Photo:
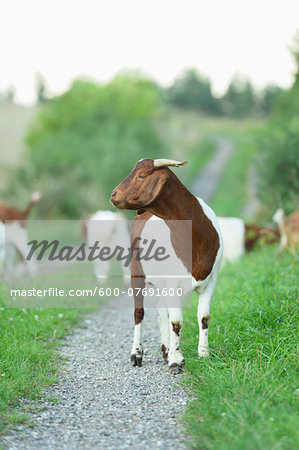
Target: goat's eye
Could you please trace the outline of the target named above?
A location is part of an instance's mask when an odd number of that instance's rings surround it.
[[[140,175],[138,177],[139,180],[143,180],[145,177],[146,176]]]

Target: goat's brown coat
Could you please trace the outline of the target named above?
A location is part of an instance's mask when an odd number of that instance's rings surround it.
[[[133,253],[131,263],[131,285],[134,291],[134,296],[135,308],[134,315],[135,325],[139,324],[143,319],[144,315],[143,300],[143,296],[141,291],[145,286],[145,275],[142,268],[141,263],[138,259],[135,258],[135,254]],[[131,236],[131,247],[133,244],[133,242],[136,237],[140,237],[145,224],[153,215],[145,211],[145,213],[136,216],[134,221],[132,225]],[[135,291],[136,288],[139,291]]]
[[[145,211],[163,219],[170,229],[171,233],[171,241],[177,256],[181,259],[187,269],[197,281],[206,279],[211,272],[220,246],[219,236],[211,221],[205,214],[197,198],[191,194],[170,169],[166,167],[155,168],[151,159],[145,159],[138,162],[133,170],[112,193],[112,202],[117,208],[135,209],[141,212]],[[192,243],[184,233],[184,223],[180,226],[177,221],[192,221]],[[144,213],[137,215],[136,220],[147,220],[151,217]],[[188,257],[191,253],[191,244],[192,246],[192,268]],[[140,236],[142,229],[136,235],[134,228],[134,237]],[[140,177],[145,178],[144,182],[138,181]],[[133,270],[139,269],[133,265]]]
[[[290,249],[290,250],[294,252],[298,249],[299,245],[299,211],[295,211],[295,212],[286,217],[285,218],[283,223],[280,227],[281,233],[285,235],[285,241],[286,239],[285,247]]]
[[[0,205],[0,221],[4,223],[6,222],[4,221],[19,221],[22,223],[27,219],[34,205],[40,201],[31,200],[28,204],[26,208],[24,210],[20,210],[14,207],[6,205]]]
[[[279,230],[273,228],[267,227],[261,227],[257,225],[253,224],[245,224],[245,247],[247,251],[253,250],[255,246],[258,242],[269,244],[274,243],[279,241],[280,237]]]
[[[211,273],[220,245],[219,236],[211,221],[205,214],[197,198],[191,194],[170,169],[166,168],[169,173],[169,178],[163,189],[163,195],[160,195],[147,209],[153,214],[164,219],[171,232],[171,238],[172,244],[177,255],[185,265],[196,281],[203,280]],[[183,234],[184,224],[180,227],[177,220],[192,220],[192,242]],[[192,246],[192,267],[188,267],[189,246]]]

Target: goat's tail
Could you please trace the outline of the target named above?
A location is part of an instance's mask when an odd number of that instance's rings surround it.
[[[39,203],[42,197],[42,195],[39,191],[35,191],[32,195],[30,200],[27,206],[24,211],[25,216],[28,217],[33,207],[38,203]]]

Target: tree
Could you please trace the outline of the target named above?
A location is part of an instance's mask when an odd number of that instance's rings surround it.
[[[274,109],[279,97],[280,97],[283,91],[280,87],[273,85],[268,85],[270,86],[266,86],[262,92],[261,98],[260,105],[261,110],[264,115],[268,115],[273,112]]]
[[[48,91],[45,78],[44,78],[42,74],[38,72],[36,75],[35,83],[36,87],[36,91],[37,99],[38,103],[43,103],[47,101],[49,97],[48,96]]]
[[[40,206],[40,212],[45,217],[58,217],[79,218],[81,214],[111,207],[109,199],[112,190],[131,170],[138,160],[145,157],[156,158],[167,154],[152,122],[153,118],[158,114],[160,101],[160,92],[150,80],[129,75],[118,76],[105,86],[86,80],[75,80],[68,91],[62,95],[53,98],[40,106],[36,119],[27,135],[26,142],[28,147],[27,156],[29,163],[19,171],[16,178],[19,184],[15,183],[10,188],[15,191],[25,185],[32,190],[32,179],[43,193],[43,201]]]
[[[175,106],[182,108],[188,108],[210,114],[219,114],[220,110],[217,100],[212,96],[211,84],[209,80],[200,76],[195,69],[189,69],[183,73],[180,77],[176,79],[166,92],[166,97],[169,102]]]
[[[288,91],[283,93],[279,96],[275,106],[275,114],[265,131],[263,139],[259,143],[259,153],[256,166],[259,177],[259,196],[263,200],[264,208],[270,218],[278,207],[283,207],[287,213],[289,213],[299,208],[299,160],[298,156],[299,140],[299,85],[298,81],[299,67],[299,38],[297,37],[293,52],[297,66],[297,70],[294,77],[294,82],[292,88]]]
[[[222,105],[222,109],[225,114],[233,117],[240,118],[252,115],[254,107],[256,103],[255,93],[251,83],[247,80],[244,80],[238,77],[234,77],[230,83],[224,95],[221,100]]]
[[[299,86],[299,31],[298,29],[294,40],[294,42],[293,47],[291,51],[293,56],[295,60],[296,66],[296,71],[294,75],[294,82],[293,87],[295,87]]]
[[[4,96],[4,100],[9,103],[13,103],[14,101],[15,93],[15,89],[13,85],[10,85],[6,92],[5,92]]]

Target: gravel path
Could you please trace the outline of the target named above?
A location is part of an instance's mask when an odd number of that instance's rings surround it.
[[[193,183],[191,191],[195,195],[201,198],[208,203],[212,200],[214,194],[219,184],[220,178],[225,167],[233,153],[234,149],[234,146],[231,140],[221,137],[217,137],[217,150],[214,156],[207,163],[200,172],[198,176]]]
[[[66,338],[64,347],[60,348],[60,353],[69,359],[61,371],[59,383],[44,390],[44,398],[57,397],[60,402],[42,401],[37,402],[42,408],[33,414],[30,420],[36,427],[19,426],[18,430],[9,432],[2,440],[2,445],[8,449],[144,449],[168,449],[172,448],[181,449],[185,448],[182,428],[178,423],[188,400],[185,391],[179,384],[180,377],[175,377],[169,373],[159,350],[159,334],[156,311],[151,309],[146,310],[144,329],[144,340],[145,354],[143,368],[131,368],[129,361],[129,356],[133,334],[133,310],[126,308],[121,309],[105,306],[95,314],[90,315],[85,321],[87,328],[80,328]],[[33,406],[24,401],[24,406]]]

